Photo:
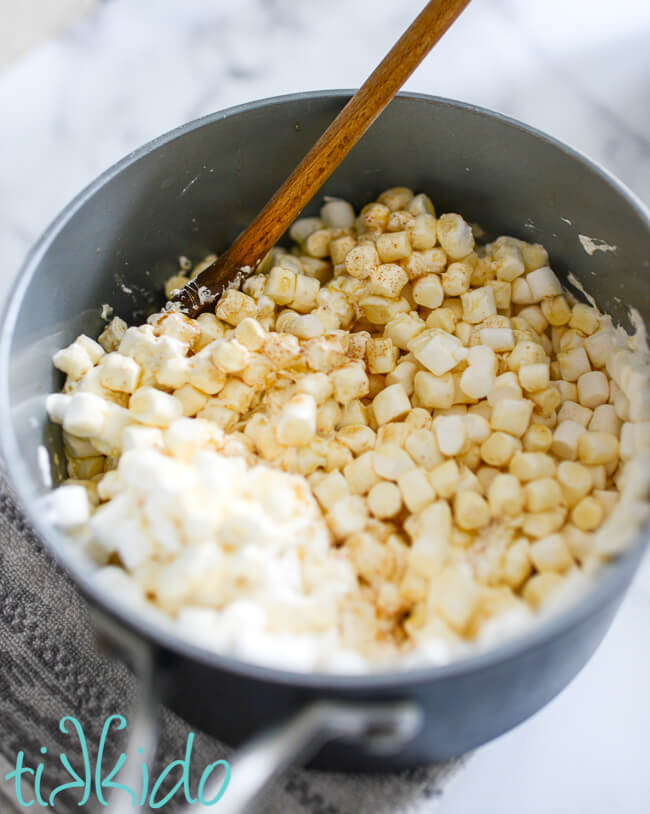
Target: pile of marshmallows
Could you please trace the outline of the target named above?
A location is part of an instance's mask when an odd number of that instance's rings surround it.
[[[254,275],[222,295],[213,311],[192,319],[177,311],[158,312],[137,328],[113,318],[97,342],[84,335],[54,356],[54,365],[68,376],[62,392],[48,397],[47,410],[62,427],[70,480],[51,497],[57,519],[100,566],[98,578],[170,618],[206,645],[270,663],[296,650],[294,667],[358,670],[399,657],[444,661],[507,616],[527,618],[570,577],[586,573],[624,546],[647,514],[650,403],[647,349],[590,306],[576,301],[561,287],[543,247],[506,236],[477,248],[471,228],[458,213],[436,214],[428,196],[400,187],[388,190],[356,214],[345,200],[327,200],[318,218],[302,218],[292,226],[293,251],[274,249]],[[167,284],[167,294],[188,280],[191,264],[182,257],[180,273]]]

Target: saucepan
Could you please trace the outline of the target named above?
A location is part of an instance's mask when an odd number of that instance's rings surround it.
[[[249,811],[253,794],[278,768],[315,755],[314,766],[335,770],[395,770],[459,756],[516,726],[558,694],[586,663],[605,634],[645,549],[647,526],[621,555],[603,569],[591,590],[566,609],[537,624],[529,632],[447,665],[363,675],[300,674],[246,663],[198,647],[121,604],[118,597],[102,592],[39,508],[42,495],[63,476],[63,449],[58,429],[48,424],[44,398],[62,385],[51,365],[51,354],[83,332],[95,337],[103,327],[107,304],[128,321],[142,320],[162,299],[162,282],[174,272],[180,254],[197,260],[209,252],[223,250],[247,224],[351,96],[346,90],[296,94],[249,103],[191,122],[135,151],[97,179],[64,210],[31,252],[15,284],[3,318],[0,346],[0,437],[9,475],[23,506],[47,549],[68,571],[91,605],[98,634],[117,654],[131,661],[143,684],[142,702],[129,724],[134,749],[153,747],[157,704],[164,703],[191,724],[233,746],[246,744],[232,763],[231,783],[218,806],[220,811]],[[518,122],[472,105],[404,92],[394,100],[321,190],[359,205],[397,183],[430,194],[439,211],[457,211],[479,226],[485,240],[504,233],[545,244],[554,268],[565,280],[571,272],[617,321],[629,328],[627,305],[633,304],[650,320],[647,280],[650,257],[650,218],[641,203],[615,178],[570,148]],[[317,212],[320,198],[306,212]]]

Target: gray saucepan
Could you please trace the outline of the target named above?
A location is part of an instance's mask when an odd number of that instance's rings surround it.
[[[39,509],[39,498],[48,490],[42,447],[49,449],[54,483],[62,477],[62,448],[58,429],[47,423],[45,396],[60,387],[61,379],[51,366],[51,354],[83,332],[95,337],[103,327],[102,304],[109,303],[127,322],[142,319],[153,304],[162,302],[162,286],[182,253],[195,260],[212,250],[221,251],[245,227],[349,98],[350,92],[331,91],[298,94],[249,103],[191,122],[133,152],[96,180],[65,209],[32,250],[13,288],[2,322],[0,348],[1,443],[11,481],[44,545],[72,576],[90,604],[98,630],[118,654],[130,658],[143,683],[142,703],[130,725],[134,746],[154,745],[155,705],[161,700],[190,723],[234,746],[247,742],[234,761],[231,785],[218,805],[220,811],[249,811],[252,796],[269,776],[289,763],[318,753],[314,765],[335,770],[394,770],[458,756],[516,726],[559,693],[587,662],[606,632],[644,551],[647,527],[621,557],[606,566],[591,591],[570,608],[542,622],[529,633],[445,666],[349,677],[292,673],[248,664],[202,649],[139,617],[96,586]],[[361,205],[387,187],[401,184],[429,193],[439,211],[457,211],[482,228],[486,239],[504,233],[544,243],[560,277],[573,273],[604,309],[629,328],[627,305],[636,305],[647,324],[650,318],[647,278],[650,253],[649,215],[639,201],[612,176],[565,145],[516,121],[466,104],[415,94],[401,94],[395,99],[321,190]],[[600,239],[617,250],[586,253],[578,235]],[[306,211],[317,212],[318,200]]]

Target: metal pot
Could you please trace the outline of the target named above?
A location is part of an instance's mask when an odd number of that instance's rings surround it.
[[[131,654],[146,685],[133,736],[134,746],[152,745],[156,702],[161,700],[192,724],[234,746],[267,729],[233,764],[232,786],[219,804],[222,810],[243,810],[255,791],[274,771],[323,745],[315,764],[337,770],[393,770],[457,756],[505,732],[537,711],[567,685],[594,652],[609,626],[643,552],[648,528],[622,556],[605,567],[592,591],[567,610],[538,625],[526,635],[446,666],[351,677],[291,673],[247,664],[201,649],[133,614],[97,588],[38,510],[38,498],[49,489],[38,447],[45,445],[51,454],[54,481],[62,475],[63,458],[59,431],[47,422],[45,395],[60,388],[61,379],[51,365],[51,354],[84,331],[93,337],[102,329],[101,305],[108,302],[127,320],[142,319],[182,253],[196,260],[211,250],[222,250],[247,224],[350,97],[347,91],[298,94],[250,103],[191,122],[133,152],[90,185],[61,213],[30,254],[13,289],[3,320],[0,347],[1,444],[14,487],[48,550],[71,574],[91,604],[98,629],[117,649]],[[415,94],[402,94],[394,100],[321,191],[361,204],[391,185],[402,184],[430,193],[439,211],[457,211],[483,228],[485,239],[504,233],[544,243],[560,276],[573,272],[602,307],[628,327],[626,304],[635,304],[650,319],[646,279],[650,246],[649,213],[617,180],[566,146],[513,120],[469,105]],[[578,237],[582,234],[619,248],[587,255]]]

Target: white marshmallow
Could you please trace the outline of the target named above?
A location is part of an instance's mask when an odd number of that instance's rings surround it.
[[[61,486],[48,494],[44,499],[44,511],[49,521],[63,529],[72,529],[86,524],[90,518],[90,507],[87,490],[83,486],[73,484]]]
[[[182,415],[182,405],[176,398],[152,387],[141,387],[133,393],[129,402],[129,409],[137,419],[146,424],[161,427],[166,427]]]
[[[109,405],[101,398],[91,393],[73,393],[65,409],[63,425],[65,431],[73,435],[85,438],[97,437],[103,429]]]

